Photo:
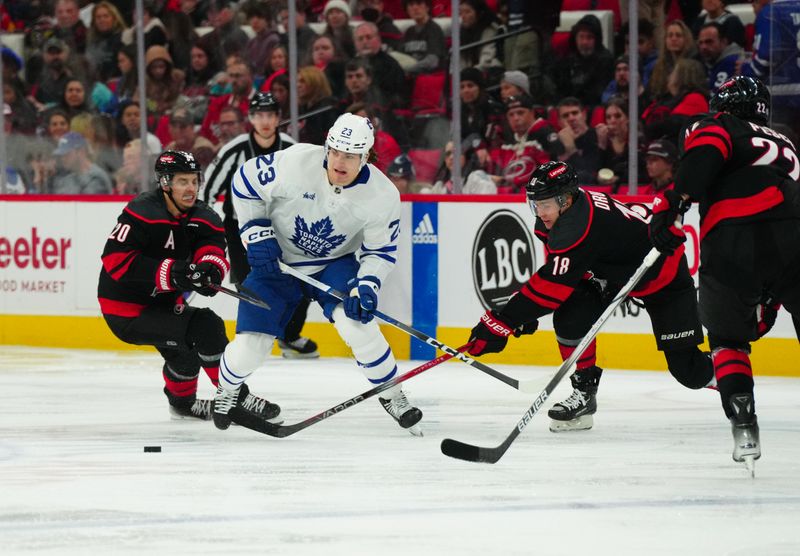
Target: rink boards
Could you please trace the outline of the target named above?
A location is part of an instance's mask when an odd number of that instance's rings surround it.
[[[532,236],[533,216],[521,197],[467,197],[411,196],[403,201],[397,267],[382,289],[379,305],[384,312],[456,348],[466,342],[470,330],[485,309],[501,304],[545,261],[541,243]],[[103,196],[73,198],[0,196],[0,344],[113,349],[125,348],[106,328],[95,297],[102,247],[127,199]],[[647,315],[634,306],[618,311],[607,323],[597,345],[600,366],[633,369],[665,369],[663,357],[655,348]],[[800,376],[800,351],[790,319],[783,311],[769,336],[754,344],[753,361],[757,374]],[[512,340],[504,353],[481,358],[486,361],[516,364],[557,365],[560,361],[549,316],[534,336]],[[348,350],[314,304],[303,333],[318,342],[323,355],[347,356]],[[384,324],[383,329],[398,358],[433,359],[433,349],[409,338],[406,334]],[[237,301],[220,295],[210,299],[195,297],[192,304],[212,306],[227,322],[232,336]],[[688,263],[696,277],[698,256],[698,216],[695,207],[686,218]]]

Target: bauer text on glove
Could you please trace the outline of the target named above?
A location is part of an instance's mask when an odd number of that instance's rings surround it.
[[[487,311],[481,318],[478,324],[472,329],[469,341],[470,346],[468,350],[469,353],[476,356],[488,353],[499,353],[504,349],[508,341],[508,336],[514,333],[513,328],[499,318],[496,312],[492,311]]]

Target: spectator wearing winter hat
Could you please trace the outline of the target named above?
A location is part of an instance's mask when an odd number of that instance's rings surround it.
[[[501,101],[506,102],[508,98],[513,96],[530,95],[530,83],[527,75],[520,71],[506,71],[503,75],[500,82],[500,97]]]
[[[323,34],[331,37],[341,48],[347,58],[352,58],[356,52],[355,43],[352,30],[349,24],[351,16],[351,11],[349,5],[343,0],[328,0],[323,11],[323,17],[326,23]]]
[[[165,150],[174,150],[188,152],[193,154],[201,166],[205,168],[213,159],[216,151],[215,147],[209,140],[204,137],[199,135],[195,130],[193,115],[188,108],[181,106],[174,109],[169,118],[169,132],[173,140],[165,146]]]
[[[37,80],[32,86],[33,99],[37,104],[37,109],[42,110],[48,105],[54,105],[61,100],[67,81],[74,75],[67,63],[69,56],[69,49],[64,41],[55,37],[52,37],[45,42],[42,52],[42,57],[44,66]]]
[[[614,78],[609,82],[601,96],[601,100],[603,104],[607,103],[612,97],[618,96],[628,99],[630,71],[629,58],[626,54],[617,58],[614,68]],[[639,81],[638,93],[639,99],[639,106],[643,106],[650,103],[645,94],[646,90],[641,82],[641,75],[637,74]]]
[[[556,87],[561,98],[569,96],[576,97],[586,106],[591,107],[599,105],[603,90],[613,77],[614,69],[614,61],[612,55],[604,46],[602,40],[602,29],[599,19],[595,16],[590,14],[581,18],[571,29],[569,43],[570,52],[555,68]]]
[[[8,85],[12,87],[16,90],[19,97],[26,96],[28,88],[19,74],[23,67],[23,61],[13,50],[5,46],[0,45],[0,58],[2,62],[3,82],[4,86]]]
[[[146,93],[149,112],[150,111],[157,115],[167,112],[173,105],[182,91],[185,79],[185,73],[181,70],[174,68],[172,59],[166,48],[159,45],[149,47],[145,55],[146,69]]]
[[[470,67],[462,70],[460,74],[460,97],[462,105],[461,114],[461,133],[462,139],[472,134],[476,134],[488,143],[492,143],[494,139],[498,134],[503,122],[503,106],[487,94],[484,87],[484,76],[478,68]]]
[[[398,190],[401,195],[419,193],[424,188],[431,184],[424,184],[416,181],[416,173],[412,162],[407,154],[399,154],[389,165],[386,174]]]
[[[460,36],[462,47],[468,44],[491,39],[498,34],[499,21],[495,13],[490,9],[485,0],[460,0],[459,13],[461,21]],[[461,67],[475,67],[483,71],[487,70],[492,67],[502,67],[497,55],[497,46],[493,41],[481,46],[472,47],[461,52]]]
[[[647,174],[651,181],[650,184],[639,190],[639,194],[656,194],[667,189],[674,189],[674,174],[676,165],[678,161],[678,149],[672,142],[666,139],[660,139],[649,144],[645,152],[646,160]]]
[[[90,160],[88,153],[88,145],[85,138],[79,133],[71,131],[61,137],[53,154],[57,159],[62,170],[53,178],[52,187],[52,194],[110,194],[112,190],[112,181],[109,175]]]
[[[430,0],[403,0],[404,7],[409,17],[414,20],[414,24],[404,32],[403,53],[413,58],[417,61],[406,70],[410,74],[430,73],[440,70],[443,66],[446,54],[446,44],[443,31],[433,20],[430,15],[431,5]]]

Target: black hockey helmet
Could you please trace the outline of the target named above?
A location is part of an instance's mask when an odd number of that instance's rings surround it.
[[[251,115],[257,112],[268,111],[279,113],[280,111],[280,107],[278,102],[270,92],[257,92],[250,101],[249,106],[249,114]]]
[[[768,122],[770,114],[771,95],[765,84],[757,78],[745,76],[736,76],[729,79],[720,86],[710,99],[709,105],[711,113],[720,112],[726,112],[753,123],[764,125]]]
[[[526,187],[527,197],[533,211],[535,202],[548,199],[555,198],[560,206],[565,206],[566,198],[575,196],[578,191],[578,176],[571,166],[564,162],[554,162],[550,161],[541,165],[533,171],[532,176]]]
[[[168,150],[161,153],[157,159],[155,165],[155,171],[159,186],[164,189],[170,186],[174,175],[180,173],[196,173],[198,176],[198,186],[202,177],[202,170],[199,164],[190,152]]]

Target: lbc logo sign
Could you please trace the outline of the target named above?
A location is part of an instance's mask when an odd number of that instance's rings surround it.
[[[505,305],[513,294],[530,278],[536,268],[536,263],[532,237],[524,221],[514,212],[503,209],[491,213],[481,225],[476,235],[472,251],[473,277],[476,292],[484,308],[489,309],[498,309]]]

